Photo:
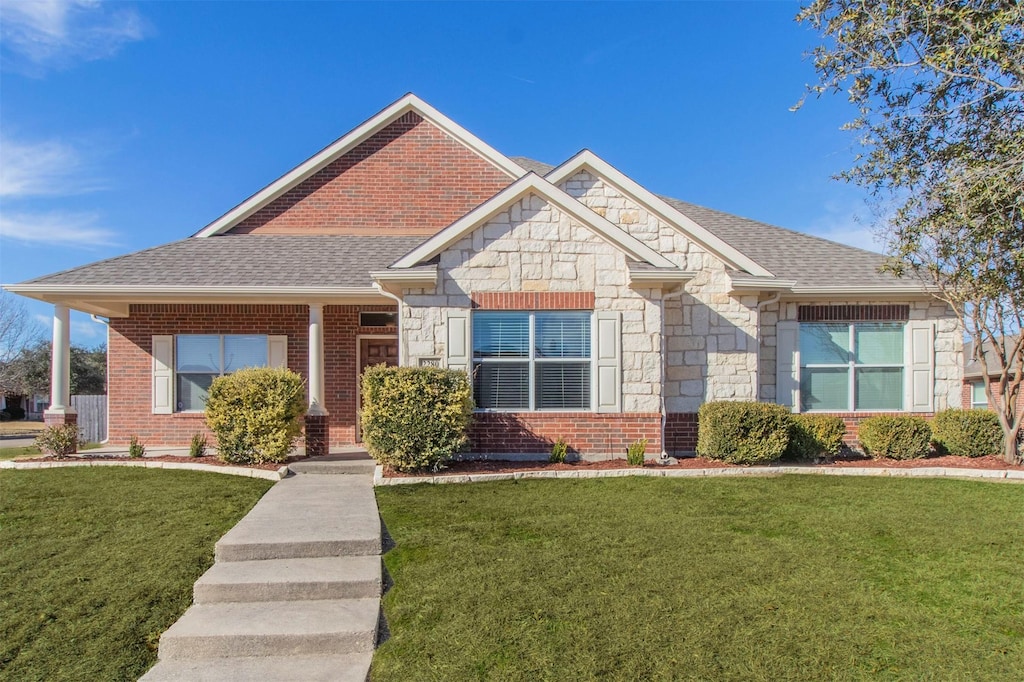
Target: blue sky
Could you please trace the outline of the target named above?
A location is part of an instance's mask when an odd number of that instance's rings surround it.
[[[797,2],[557,3],[489,3],[177,2],[101,3],[94,0],[0,1],[0,282],[15,282],[188,236],[409,90],[414,92],[502,152],[558,163],[586,146],[655,192],[875,250],[863,192],[830,178],[853,161],[854,137],[839,128],[854,112],[841,96],[812,100],[796,113],[791,110],[815,75],[804,53],[815,44],[816,34],[793,21]],[[73,319],[73,342],[93,346],[106,338],[102,327],[77,314]],[[32,302],[29,308],[45,325],[51,308]]]

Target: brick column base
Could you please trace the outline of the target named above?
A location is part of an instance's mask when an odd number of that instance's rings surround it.
[[[73,412],[68,413],[44,411],[43,417],[44,423],[47,427],[68,424],[77,424],[77,414]],[[77,453],[77,439],[76,446],[71,454]]]
[[[305,450],[307,456],[323,456],[329,453],[329,415],[315,415],[307,414],[305,417]]]

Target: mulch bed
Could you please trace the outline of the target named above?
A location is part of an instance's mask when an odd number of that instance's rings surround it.
[[[50,456],[27,458],[21,461],[59,462],[80,461],[121,461],[191,463],[223,467],[237,467],[275,471],[289,462],[295,461],[299,458],[290,458],[282,463],[246,464],[235,464],[223,462],[215,456],[187,457],[170,455],[148,456],[133,459],[125,456],[93,455],[86,453],[81,453],[77,455],[65,458],[57,458]]]
[[[383,474],[388,477],[406,477],[428,475],[457,475],[499,473],[511,473],[529,471],[559,471],[625,469],[633,468],[623,458],[595,462],[587,461],[556,463],[533,461],[522,462],[489,460],[450,461],[446,469],[436,473],[403,473],[385,466]],[[800,465],[812,467],[865,467],[898,468],[936,467],[1024,470],[1023,465],[1007,465],[1001,457],[993,456],[974,458],[955,456],[941,456],[912,460],[873,459],[855,454],[838,457],[833,463],[813,464],[802,462],[780,462],[781,465]],[[691,469],[730,468],[741,466],[702,458],[683,458],[673,465],[646,464],[644,468]]]

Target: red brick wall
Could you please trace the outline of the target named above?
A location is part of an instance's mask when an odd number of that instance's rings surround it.
[[[474,454],[537,453],[548,454],[557,438],[564,438],[569,447],[569,452],[585,455],[611,455],[624,458],[627,446],[638,439],[648,439],[647,452],[651,454],[661,454],[660,433],[661,416],[657,413],[615,413],[542,412],[508,413],[475,413],[470,432],[470,451]]]
[[[969,410],[972,406],[972,385],[973,381],[965,379],[962,388],[962,407]],[[989,408],[994,409],[996,405],[1002,405],[999,395],[998,379],[990,380],[990,384],[995,402],[989,402]],[[1017,413],[1024,411],[1024,389],[1018,393],[1017,402]]]
[[[393,234],[433,234],[468,212],[512,182],[510,177],[411,111],[231,229],[235,233]]]
[[[666,418],[666,450],[669,455],[677,456],[681,454],[695,452],[697,443],[698,421],[698,413],[669,413]]]
[[[594,310],[595,292],[472,292],[471,297],[473,307],[486,310]]]
[[[151,408],[152,377],[151,336],[166,334],[267,334],[288,336],[288,367],[306,377],[308,372],[308,307],[303,305],[132,305],[129,318],[111,318],[109,341],[109,443],[126,444],[132,435],[138,435],[143,444],[187,446],[193,433],[206,431],[202,414],[190,413],[154,415]],[[356,336],[363,334],[395,334],[395,328],[361,328],[358,323],[358,311],[394,311],[390,306],[326,306],[324,314],[325,358],[325,405],[330,414],[331,445],[351,444],[354,440],[356,383]]]

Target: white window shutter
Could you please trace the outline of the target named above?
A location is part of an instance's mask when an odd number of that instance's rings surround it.
[[[906,368],[904,410],[916,412],[934,412],[934,346],[935,326],[933,321],[912,321],[907,324],[905,336],[905,362]]]
[[[800,412],[800,397],[799,393],[800,383],[799,336],[799,321],[779,321],[776,326],[777,341],[776,356],[776,403],[789,407],[794,412]]]
[[[268,366],[275,368],[287,368],[287,343],[288,337],[285,335],[270,335],[268,338]]]
[[[446,314],[446,366],[450,369],[462,370],[468,373],[471,371],[471,359],[472,345],[470,329],[470,311],[466,309],[449,309]]]
[[[152,377],[152,414],[170,414],[174,412],[173,395],[173,359],[174,337],[170,335],[153,335],[152,340],[152,356],[153,360]]]
[[[622,376],[621,325],[621,313],[617,311],[599,311],[594,313],[593,338],[594,376],[593,384],[594,390],[594,411],[599,412],[622,412],[621,381]]]

